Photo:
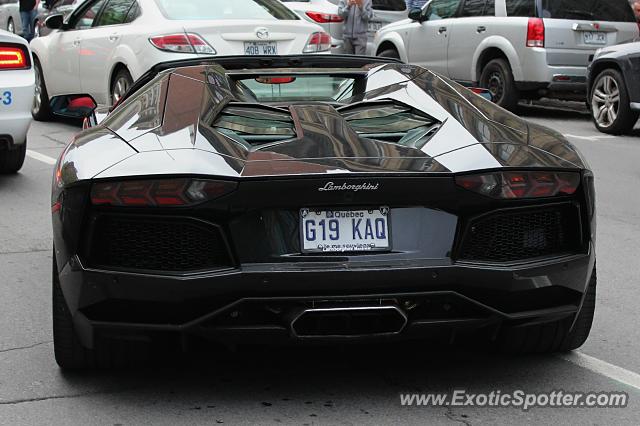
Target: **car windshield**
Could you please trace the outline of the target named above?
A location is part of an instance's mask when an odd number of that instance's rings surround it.
[[[168,19],[175,20],[249,20],[253,19],[260,20],[295,20],[300,19],[278,0],[217,0],[213,2],[210,0],[155,0],[164,16]]]
[[[543,18],[594,20],[603,21],[635,22],[635,17],[629,4],[628,0],[543,0],[542,5]]]
[[[240,90],[253,97],[259,102],[321,101],[326,102],[337,102],[352,96],[355,79],[350,77],[330,76],[271,76],[257,78],[253,77],[244,79],[236,80]]]

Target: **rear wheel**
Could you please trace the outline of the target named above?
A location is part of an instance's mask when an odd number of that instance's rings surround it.
[[[396,59],[400,59],[399,53],[394,49],[385,49],[378,54],[379,57],[391,58]]]
[[[626,133],[632,130],[639,117],[639,113],[635,111],[631,110],[629,97],[625,83],[622,75],[618,70],[612,69],[606,69],[599,74],[596,78],[590,92],[590,105],[594,123],[598,130],[605,133],[616,134]]]
[[[26,140],[23,144],[4,150],[0,150],[0,174],[12,174],[18,172],[23,166],[26,154],[26,149],[27,145]]]
[[[500,58],[491,60],[483,69],[480,79],[480,86],[487,89],[491,92],[495,103],[504,108],[510,110],[514,110],[518,104],[519,98],[519,92],[516,87],[513,75],[510,66],[506,60]]]
[[[500,347],[505,352],[515,354],[542,353],[548,353],[569,351],[579,348],[584,344],[588,337],[592,326],[595,310],[597,278],[595,267],[588,287],[584,302],[571,329],[571,320],[565,319],[549,323],[525,327],[509,329],[500,337]]]
[[[111,90],[111,95],[112,105],[114,105],[120,101],[120,100],[126,93],[133,84],[133,79],[129,71],[123,68],[118,71],[115,76],[112,83]]]
[[[10,18],[8,21],[7,26],[7,31],[15,34],[15,25],[13,19]]]
[[[32,115],[35,120],[40,121],[47,121],[51,119],[52,113],[50,102],[41,66],[38,59],[34,56],[35,86],[34,100],[32,108]]]

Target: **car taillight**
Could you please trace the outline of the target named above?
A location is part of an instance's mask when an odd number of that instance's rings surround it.
[[[331,39],[330,35],[325,32],[314,32],[310,37],[304,49],[303,48],[303,53],[310,53],[326,51],[331,48]]]
[[[11,70],[26,69],[30,66],[28,57],[28,53],[24,47],[17,45],[4,45],[0,44],[0,70]]]
[[[342,17],[338,15],[326,13],[309,11],[305,14],[314,21],[318,23],[339,23],[344,21]]]
[[[572,172],[555,172],[532,171],[528,172],[499,172],[475,175],[456,176],[456,184],[463,188],[492,198],[503,199],[537,198],[572,195],[576,192],[580,184],[580,174]]]
[[[136,207],[171,207],[190,206],[215,199],[234,191],[237,186],[236,182],[195,179],[164,179],[160,180],[146,180],[115,182],[102,182],[94,184],[91,191],[91,201],[93,205]]]
[[[203,38],[196,34],[188,33],[178,33],[151,37],[149,40],[153,46],[160,50],[165,51],[181,53],[187,53],[210,54],[214,55],[217,53],[214,48],[209,45]]]
[[[542,18],[529,18],[528,23],[526,47],[545,47],[545,29],[544,22]]]

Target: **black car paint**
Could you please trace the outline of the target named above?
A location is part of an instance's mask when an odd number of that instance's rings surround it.
[[[234,72],[273,73],[323,72],[317,58],[298,57],[257,59],[229,58],[160,66],[159,76],[152,71],[100,126],[80,133],[61,156],[54,179],[53,203],[61,202],[62,209],[53,215],[54,242],[61,285],[83,345],[91,347],[96,332],[122,335],[160,331],[202,334],[225,340],[249,335],[253,338],[270,336],[291,337],[288,327],[241,329],[210,325],[244,304],[278,304],[296,310],[305,304],[338,299],[342,302],[391,300],[402,303],[445,296],[477,313],[463,319],[431,322],[424,319],[410,323],[407,329],[442,328],[539,322],[574,315],[580,306],[595,263],[593,181],[589,168],[574,147],[558,133],[522,120],[452,82],[420,68],[372,59],[332,57],[325,65],[363,74],[374,89],[350,101],[357,102],[400,95],[445,124],[435,138],[419,150],[333,132],[318,135],[311,125],[303,136],[263,149],[248,150],[228,141],[208,125],[226,102],[235,99],[226,74]],[[103,214],[183,215],[225,225],[232,245],[233,264],[226,268],[187,274],[160,274],[151,272],[105,270],[87,263],[84,249],[91,232],[91,221]],[[520,262],[488,264],[458,259],[456,243],[470,220],[491,211],[548,205],[567,202],[579,210],[581,219],[580,249],[562,256]],[[394,231],[393,252],[378,254],[303,255],[288,236],[296,233],[295,214],[302,207],[391,205]],[[221,199],[181,211],[174,209],[124,209],[89,206],[88,194],[93,181],[152,177],[200,176],[237,180],[239,189]],[[491,200],[455,186],[455,174],[515,169],[576,171],[582,173],[583,183],[577,195],[556,200]],[[356,184],[376,180],[380,191],[352,193],[316,191],[328,182]],[[417,223],[425,223],[432,233],[429,245],[415,235]],[[251,68],[259,60],[261,72]]]

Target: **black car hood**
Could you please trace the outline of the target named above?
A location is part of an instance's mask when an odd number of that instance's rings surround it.
[[[571,144],[561,135],[540,126],[532,125],[457,84],[419,67],[397,64],[385,64],[357,70],[365,75],[366,88],[360,95],[339,103],[298,102],[290,105],[261,105],[251,102],[236,91],[224,67],[209,65],[174,69],[159,76],[120,106],[96,129],[82,133],[67,151],[65,162],[71,161],[78,179],[165,174],[190,174],[223,176],[236,178],[245,177],[314,174],[363,173],[456,173],[499,168],[586,168],[585,163]],[[357,132],[354,117],[379,116],[384,109],[397,107],[412,111],[414,121],[423,120],[430,133],[422,139],[408,143],[382,139]],[[290,117],[291,137],[259,143],[249,142],[216,124],[233,109],[235,114],[245,114],[242,109],[257,108],[256,114]],[[286,73],[294,70],[267,70],[271,73]],[[250,71],[260,76],[259,69]],[[316,69],[307,72],[323,72]]]

